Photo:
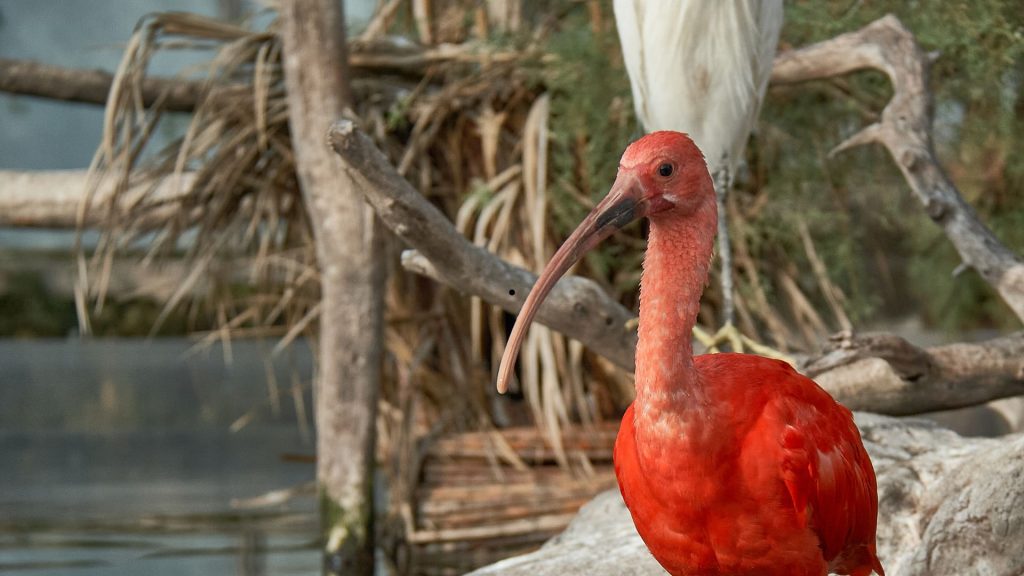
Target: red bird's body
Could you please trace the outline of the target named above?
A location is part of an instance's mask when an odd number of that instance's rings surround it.
[[[701,355],[694,359],[694,376],[707,384],[693,407],[677,402],[629,408],[623,418],[615,448],[615,467],[622,494],[641,536],[656,559],[673,575],[823,575],[829,572],[866,576],[874,569],[883,574],[875,556],[876,489],[874,475],[849,411],[836,403],[827,393],[780,361],[742,354]]]
[[[519,343],[542,298],[582,253],[631,220],[647,215],[651,224],[641,283],[639,338],[636,359],[636,399],[624,415],[615,447],[615,466],[620,488],[638,531],[655,558],[674,576],[822,576],[830,572],[858,576],[885,575],[875,553],[877,498],[874,472],[850,413],[813,382],[780,361],[740,354],[692,355],[691,336],[707,275],[716,223],[715,194],[702,156],[687,136],[673,132],[656,132],[632,144],[623,156],[613,189],[554,255],[524,305],[498,372],[499,389],[507,382]]]

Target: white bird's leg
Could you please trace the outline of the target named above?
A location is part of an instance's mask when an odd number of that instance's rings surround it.
[[[693,330],[694,337],[704,345],[709,353],[718,353],[725,343],[731,351],[742,352],[747,349],[756,354],[785,361],[795,366],[794,360],[787,355],[755,341],[740,332],[734,325],[734,292],[726,200],[733,182],[731,173],[727,167],[728,163],[724,160],[712,176],[716,192],[718,211],[718,235],[721,266],[721,282],[723,297],[723,325],[713,336],[696,326]]]
[[[722,318],[723,326],[733,325],[735,318],[733,295],[734,287],[733,283],[731,249],[726,200],[732,184],[732,175],[729,169],[727,160],[723,159],[722,163],[713,176],[716,195],[718,213],[717,218],[719,252],[721,265],[721,280],[723,304],[723,313]]]

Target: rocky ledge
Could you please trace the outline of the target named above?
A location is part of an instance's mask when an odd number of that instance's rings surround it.
[[[966,438],[923,420],[890,418],[869,414],[857,414],[857,422],[876,469],[879,493],[878,552],[889,576],[1019,576],[1024,573],[1024,435],[1018,434],[997,439]],[[665,574],[641,542],[617,490],[605,492],[583,507],[568,529],[534,553],[511,558],[473,572],[471,576],[652,576]]]

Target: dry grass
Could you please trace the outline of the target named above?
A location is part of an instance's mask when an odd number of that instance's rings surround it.
[[[216,314],[222,322],[221,339],[229,346],[228,337],[243,331],[246,335],[279,334],[289,326],[299,325],[317,299],[317,275],[310,246],[310,227],[297,190],[279,65],[280,45],[272,32],[257,33],[189,14],[157,14],[142,21],[128,43],[106,109],[103,138],[91,167],[90,182],[113,181],[121,192],[138,182],[154,192],[160,183],[169,181],[174,192],[183,194],[176,212],[157,229],[149,228],[147,216],[162,208],[166,197],[152,193],[128,198],[126,193],[116,194],[104,209],[102,235],[97,249],[88,260],[80,251],[81,284],[77,295],[81,325],[88,332],[87,302],[97,311],[103,307],[107,278],[116,253],[130,249],[144,248],[144,261],[153,262],[162,257],[187,257],[194,266],[165,305],[154,331],[173,308],[191,306],[195,314]],[[147,109],[137,94],[152,58],[161,50],[204,46],[216,46],[209,64],[200,73],[205,83],[205,92],[184,135],[163,151],[151,151],[153,137],[165,114],[159,102]],[[238,273],[223,264],[245,256],[245,280],[254,285],[282,287],[244,298],[229,287]],[[196,303],[188,298],[201,283],[213,283],[212,299]]]

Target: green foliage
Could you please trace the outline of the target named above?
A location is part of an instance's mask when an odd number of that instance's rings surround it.
[[[14,272],[5,279],[5,290],[0,296],[0,335],[7,337],[60,337],[66,335],[70,329],[76,326],[76,320],[73,302],[52,297],[41,275],[34,272]]]
[[[41,273],[33,271],[13,272],[4,279],[4,286],[0,293],[0,337],[62,337],[79,332],[73,297],[52,292]],[[162,308],[161,304],[151,299],[135,298],[124,300],[110,298],[102,310],[91,317],[94,334],[98,336],[143,337],[150,335],[154,323]],[[188,312],[173,313],[160,329],[158,335],[181,334],[189,332]],[[207,322],[199,328],[208,328],[211,322]]]
[[[147,337],[151,335],[157,319],[164,305],[149,298],[124,300],[116,299],[109,300],[100,312],[91,316],[91,324],[95,335],[102,337]],[[198,329],[209,328],[212,322],[205,322],[203,327],[192,326],[187,317],[188,310],[173,312],[160,326],[156,335],[176,335],[185,334]]]

